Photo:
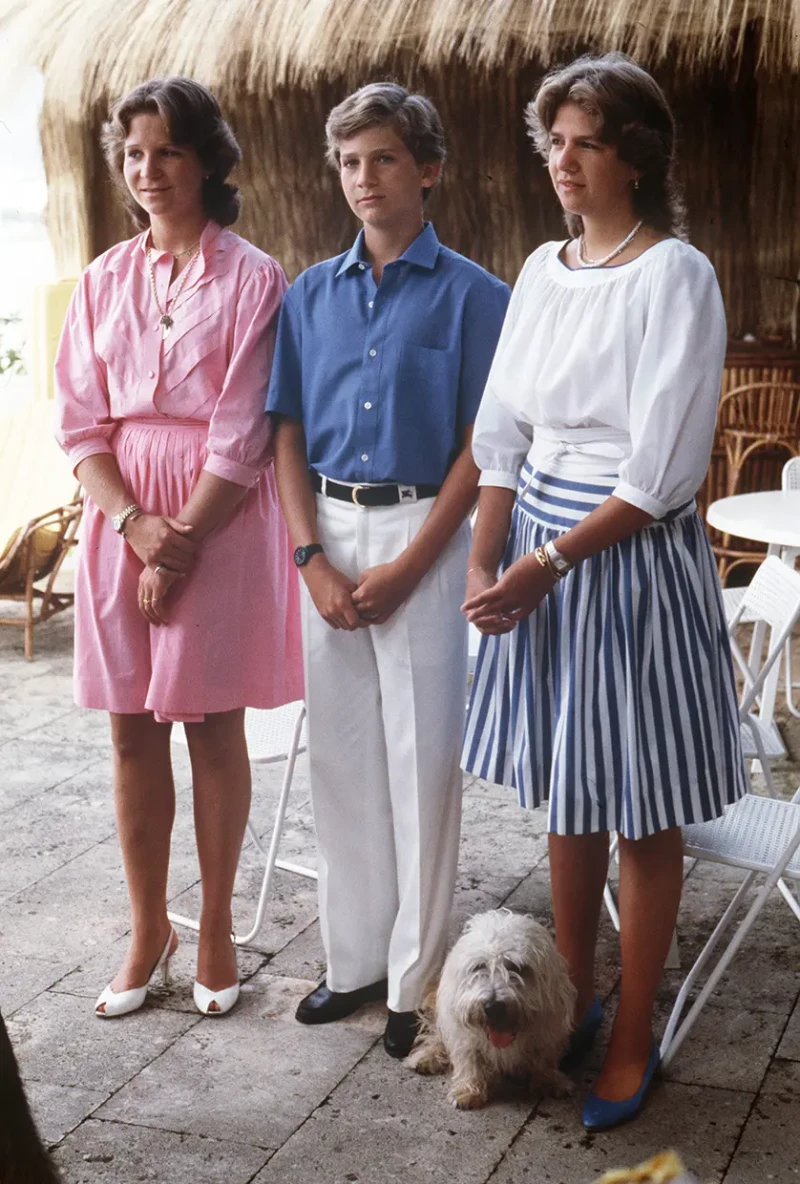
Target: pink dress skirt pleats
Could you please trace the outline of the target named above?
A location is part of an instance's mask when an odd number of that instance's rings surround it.
[[[268,709],[303,698],[303,687],[297,580],[285,523],[279,506],[273,468],[268,468],[229,519],[205,538],[191,573],[171,587],[165,605],[169,624],[154,628],[141,615],[136,598],[142,562],[87,496],[76,581],[75,685],[78,705],[121,713],[153,712],[159,721],[200,722],[205,715],[247,706]],[[173,420],[125,420],[111,441],[123,479],[137,504],[150,513],[177,516],[197,482],[206,459],[207,423]]]

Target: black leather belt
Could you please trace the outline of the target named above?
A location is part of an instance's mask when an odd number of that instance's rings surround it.
[[[403,503],[410,504],[420,500],[434,498],[442,486],[430,485],[421,485],[411,486],[398,484],[374,485],[349,485],[330,480],[311,470],[312,485],[315,491],[338,500],[349,502],[363,508],[395,505]]]

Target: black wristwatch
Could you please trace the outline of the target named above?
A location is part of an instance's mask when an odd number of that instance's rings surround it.
[[[325,550],[321,544],[316,543],[311,545],[300,546],[295,549],[293,557],[295,565],[300,568],[305,566],[316,553],[321,553]]]

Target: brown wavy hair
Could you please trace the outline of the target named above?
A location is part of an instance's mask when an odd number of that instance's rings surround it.
[[[366,128],[378,125],[390,127],[408,148],[417,164],[444,163],[447,154],[445,136],[439,113],[431,100],[420,94],[412,94],[396,82],[386,81],[367,84],[346,98],[330,111],[326,123],[326,160],[331,167],[338,169],[340,161],[339,143],[350,138]],[[428,200],[432,191],[432,186],[423,189],[423,200]]]
[[[620,159],[640,171],[639,186],[631,191],[635,215],[658,231],[681,238],[686,238],[685,207],[681,190],[675,175],[675,122],[665,95],[651,75],[625,54],[613,52],[601,56],[585,55],[547,75],[525,110],[526,124],[533,143],[547,162],[550,149],[550,133],[558,111],[565,102],[574,102],[597,122],[597,134],[603,142],[615,146]],[[581,216],[565,212],[566,227],[573,238],[581,234],[583,227]]]
[[[182,77],[167,77],[150,80],[139,85],[113,105],[101,132],[101,144],[113,179],[121,191],[125,205],[137,227],[142,231],[150,225],[150,216],[133,197],[124,181],[124,146],[134,117],[145,112],[160,115],[175,144],[194,147],[206,175],[201,194],[206,215],[224,227],[233,224],[239,216],[241,199],[238,188],[226,179],[241,159],[241,151],[230,127],[224,120],[217,100],[205,86],[191,79]]]

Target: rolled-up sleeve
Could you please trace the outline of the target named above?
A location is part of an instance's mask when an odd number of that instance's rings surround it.
[[[486,388],[475,423],[472,446],[475,463],[481,471],[479,485],[497,486],[516,489],[520,470],[530,448],[533,435],[532,427],[517,420],[496,398],[490,388]]]
[[[55,359],[55,393],[57,418],[56,439],[69,458],[73,472],[82,461],[91,455],[114,453],[110,442],[117,425],[110,414],[105,364],[96,352],[94,341],[94,310],[91,269],[87,269],[82,275],[71,298]]]
[[[278,312],[287,284],[284,272],[276,262],[270,259],[253,272],[242,287],[237,299],[232,352],[222,389],[210,422],[205,470],[233,483],[244,486],[252,486],[271,461],[272,422],[264,411],[264,400],[272,365]]]
[[[631,385],[630,414],[631,456],[620,465],[620,480],[613,494],[658,519],[692,499],[706,476],[712,448],[726,347],[726,323],[722,299],[713,266],[702,254],[694,252],[669,253],[653,282],[642,346]]]
[[[301,297],[300,290],[302,278],[289,288],[281,308],[278,324],[274,359],[266,402],[266,411],[279,414],[299,421],[303,420],[302,346]]]
[[[500,336],[511,293],[509,286],[489,275],[471,286],[466,295],[462,321],[458,414],[460,428],[474,424]]]

